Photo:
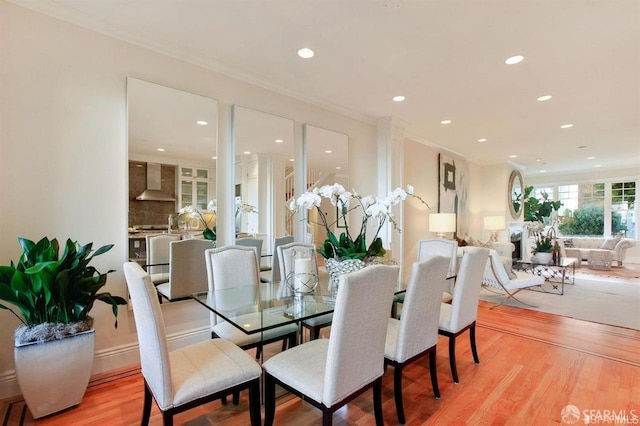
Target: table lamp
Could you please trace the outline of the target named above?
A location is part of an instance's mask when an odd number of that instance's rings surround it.
[[[439,238],[445,238],[445,234],[449,232],[456,232],[456,213],[436,213],[434,214],[429,214],[429,232],[436,232]]]
[[[493,242],[498,242],[498,236],[497,231],[502,230],[506,228],[506,222],[504,216],[488,216],[484,218],[484,228],[491,232],[490,240]]]

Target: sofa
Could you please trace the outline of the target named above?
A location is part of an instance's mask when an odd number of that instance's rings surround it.
[[[635,240],[628,238],[613,237],[609,238],[603,237],[559,237],[558,241],[561,248],[561,255],[569,257],[575,257],[582,261],[588,261],[590,250],[607,250],[611,252],[611,259],[617,262],[618,266],[622,266],[628,248],[635,246]]]

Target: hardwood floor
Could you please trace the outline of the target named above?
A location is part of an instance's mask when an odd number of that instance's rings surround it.
[[[458,339],[457,355],[460,383],[454,386],[450,375],[447,342],[443,337],[439,342],[437,353],[438,378],[442,397],[438,401],[433,398],[429,376],[428,359],[413,364],[405,370],[404,391],[407,425],[450,425],[454,424],[537,425],[562,424],[561,413],[564,406],[571,404],[582,410],[610,410],[640,413],[640,331],[587,322],[549,314],[504,306],[489,311],[490,303],[480,302],[477,337],[480,365],[474,365],[466,334]],[[136,425],[140,423],[143,397],[142,377],[135,368],[112,377],[106,376],[92,382],[81,404],[77,407],[38,421],[33,420],[21,401],[3,401],[0,405],[0,414],[5,426],[18,425],[24,414],[24,425]],[[175,416],[175,424],[236,426],[249,424],[246,392],[237,406],[212,403]],[[316,425],[321,423],[321,412],[292,396],[283,396],[277,403],[275,425]],[[366,393],[334,414],[334,425],[374,425],[371,393]],[[393,372],[389,368],[383,379],[383,406],[385,425],[397,425],[393,396]],[[154,402],[150,425],[161,425],[162,421]]]

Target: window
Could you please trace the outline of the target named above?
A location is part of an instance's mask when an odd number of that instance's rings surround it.
[[[628,182],[620,182],[612,183],[611,192],[611,228],[614,234],[618,234],[627,235],[633,237],[636,231],[635,222],[636,211],[635,210],[635,192],[636,186],[634,181]]]

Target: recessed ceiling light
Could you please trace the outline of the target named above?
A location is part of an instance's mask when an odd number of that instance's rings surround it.
[[[332,153],[332,150],[325,150],[325,153],[329,154]]]
[[[563,129],[565,129],[573,127],[573,124],[566,124],[559,126]]]
[[[245,156],[246,155],[251,154],[251,152],[249,151],[244,151]]]
[[[157,151],[161,152],[165,152],[165,149],[163,148],[157,148]]]
[[[401,102],[405,100],[405,96],[399,95],[397,96],[395,96],[391,99],[396,102]]]
[[[540,170],[540,173],[546,173],[546,170]]]
[[[341,170],[341,167],[340,166],[336,166],[336,167],[337,170]]]
[[[217,160],[217,157],[215,156],[213,156],[212,159]]]
[[[596,158],[595,156],[591,156],[586,158],[588,160],[592,160]]]
[[[209,124],[206,121],[202,120],[198,120],[197,123],[198,125],[205,126]]]
[[[600,164],[596,164],[598,165],[594,165],[594,167],[602,167],[602,165]]]
[[[537,101],[543,102],[551,99],[553,97],[550,95],[544,95],[537,98]]]
[[[510,155],[509,158],[517,158],[517,155]]]
[[[306,59],[313,57],[315,53],[314,52],[312,49],[308,48],[302,48],[297,51],[299,57]]]
[[[276,138],[275,143],[282,143],[284,142],[283,139],[277,139]]]
[[[536,162],[540,162],[543,160],[540,158],[536,158]]]
[[[511,65],[519,63],[523,61],[524,57],[521,55],[516,55],[506,59],[505,62],[506,64]]]
[[[290,158],[289,160],[290,162],[294,162],[295,161],[294,158]]]
[[[478,139],[478,142],[485,142],[488,140],[485,138],[482,138]]]
[[[452,121],[448,119],[444,120],[443,121],[442,119],[441,124],[448,125],[446,124],[451,124]]]

